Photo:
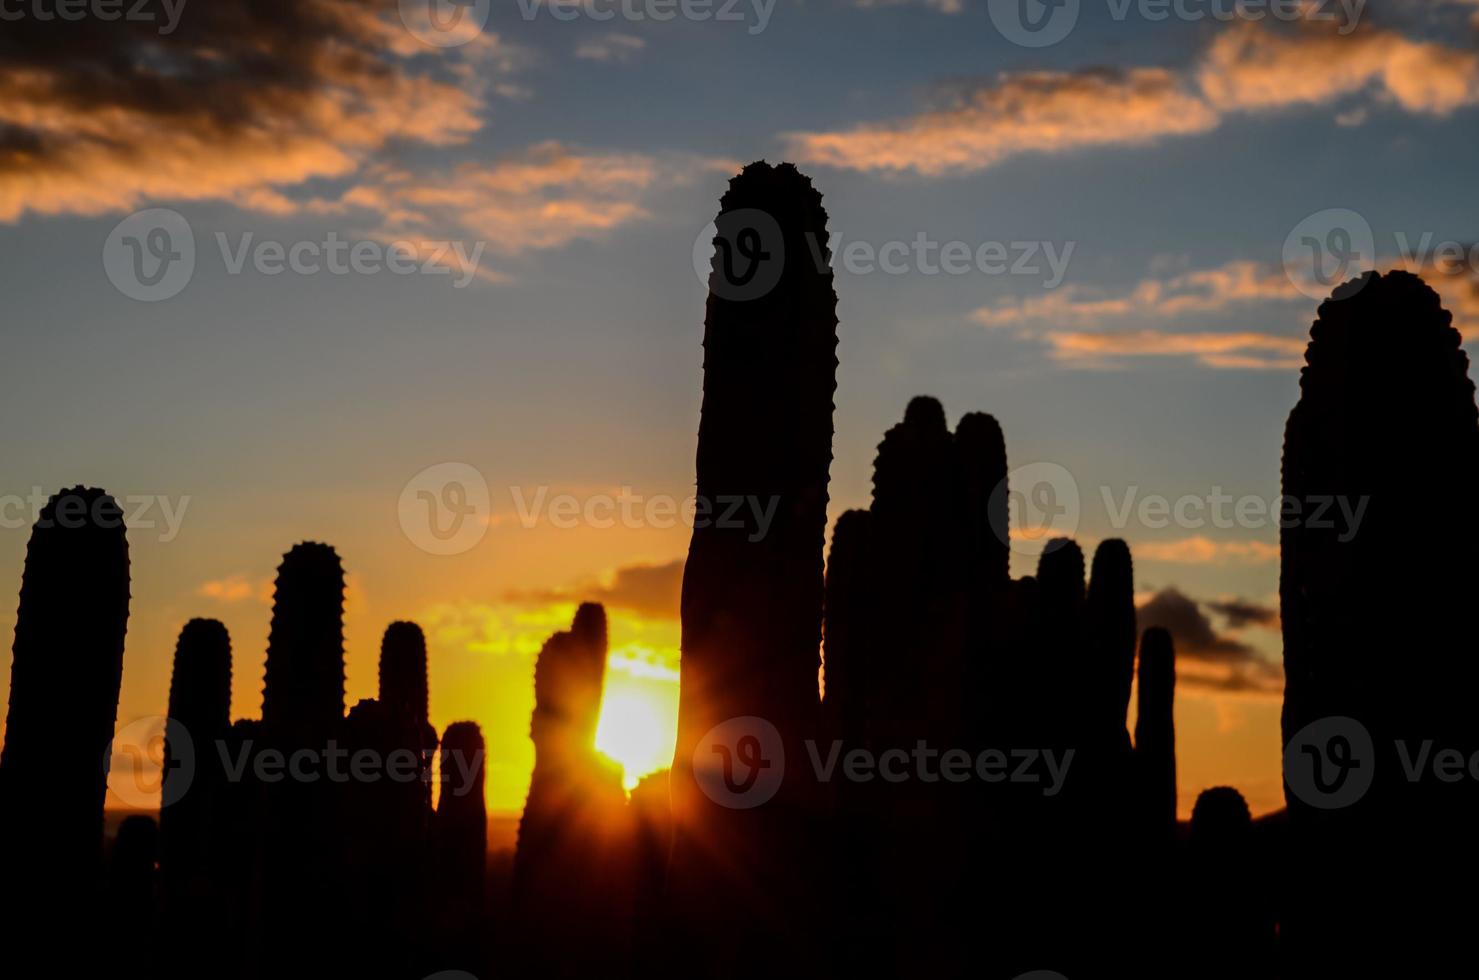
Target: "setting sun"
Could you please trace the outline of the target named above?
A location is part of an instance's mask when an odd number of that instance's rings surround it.
[[[678,687],[675,680],[633,676],[619,669],[613,669],[608,676],[596,738],[597,749],[623,766],[625,787],[630,791],[644,775],[667,768],[671,763],[676,738]]]

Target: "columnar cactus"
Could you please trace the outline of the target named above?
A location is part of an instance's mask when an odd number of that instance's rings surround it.
[[[390,624],[383,635],[379,664],[379,702],[410,719],[419,731],[423,752],[422,760],[423,780],[423,808],[429,816],[431,805],[431,765],[437,743],[436,732],[429,720],[429,693],[427,652],[424,634],[417,624],[403,621]]]
[[[818,804],[799,767],[788,767],[779,792],[764,810],[728,810],[706,797],[694,779],[694,753],[705,733],[730,718],[758,715],[778,729],[788,758],[804,759],[804,740],[817,734],[819,654],[823,597],[823,556],[836,379],[837,316],[822,197],[793,165],[757,162],[735,177],[722,200],[704,336],[704,389],[697,452],[697,495],[701,506],[713,509],[707,520],[696,522],[683,582],[681,704],[672,779],[675,820],[673,899],[686,916],[687,940],[710,955],[729,948],[737,930],[749,936],[748,948],[774,942],[769,948],[794,951],[789,968],[806,970],[800,948],[825,931],[782,925],[811,916],[819,905],[806,897],[811,873],[802,855],[815,852],[806,839]],[[756,904],[756,882],[767,903],[784,894],[796,913]],[[724,520],[716,520],[740,497],[753,503]]]
[[[1008,474],[1004,434],[997,420],[989,414],[972,412],[962,416],[954,432],[956,485],[965,541],[961,551],[963,559],[959,575],[976,597],[984,592],[999,593],[1009,582],[1009,513],[1006,481]]]
[[[129,555],[122,511],[105,491],[78,486],[55,494],[41,511],[28,546],[15,629],[9,706],[4,748],[0,758],[0,787],[11,890],[50,894],[88,886],[98,869],[107,773],[105,757],[114,734],[129,606]]]
[[[431,904],[437,915],[431,930],[438,944],[440,965],[471,971],[483,969],[486,961],[484,950],[484,898],[487,869],[487,819],[484,786],[486,749],[483,736],[476,722],[464,721],[450,724],[443,733],[440,745],[441,786],[434,822],[435,881]]]
[[[368,757],[378,760],[381,770],[375,780],[351,778],[346,785],[341,818],[345,876],[344,901],[347,920],[379,939],[374,943],[351,944],[344,952],[348,974],[411,975],[424,925],[424,870],[428,856],[424,791],[419,764],[423,756],[422,730],[410,714],[373,699],[364,699],[351,708],[342,730],[349,759]]]
[[[439,895],[443,902],[454,902],[473,907],[480,906],[484,888],[487,846],[487,822],[484,786],[486,749],[483,736],[476,722],[464,721],[450,724],[442,736],[440,752],[441,788],[437,804],[435,824],[439,887]]]
[[[513,883],[524,970],[539,967],[556,975],[573,977],[613,958],[619,917],[630,914],[630,906],[621,901],[619,889],[626,885],[625,872],[615,870],[630,845],[621,770],[594,748],[607,656],[607,627],[603,608],[588,602],[578,609],[570,630],[552,635],[540,652],[535,670],[535,706],[530,730],[535,748],[535,765],[519,829]],[[571,891],[570,881],[583,881],[581,889]]]
[[[267,654],[263,702],[263,723],[289,737],[319,740],[332,731],[344,716],[344,681],[343,614],[345,578],[338,554],[329,545],[307,542],[293,546],[279,566]]]
[[[1139,656],[1137,713],[1134,742],[1134,765],[1138,803],[1136,813],[1140,830],[1153,846],[1166,846],[1174,840],[1177,816],[1177,780],[1174,725],[1175,653],[1171,634],[1163,628],[1155,627],[1146,630],[1141,640]]]
[[[338,554],[326,544],[302,543],[291,548],[279,566],[266,661],[262,724],[267,747],[289,758],[306,753],[323,767],[344,722],[344,682],[343,629],[344,573]],[[344,907],[341,816],[347,803],[343,785],[323,779],[303,781],[290,776],[263,787],[262,936],[264,970],[269,972],[331,970],[337,956],[332,928],[323,928],[309,937],[302,934],[301,923],[341,912]]]
[[[1469,778],[1450,785],[1428,771],[1406,774],[1424,746],[1470,758],[1479,750],[1479,718],[1472,701],[1479,684],[1479,661],[1467,654],[1479,567],[1464,557],[1479,552],[1479,524],[1469,510],[1479,486],[1479,412],[1461,337],[1436,293],[1411,273],[1368,274],[1342,286],[1319,308],[1301,379],[1301,395],[1285,429],[1280,593],[1286,681],[1283,726],[1286,754],[1286,791],[1303,898],[1291,911],[1286,933],[1299,975],[1357,971],[1384,949],[1349,944],[1349,935],[1392,939],[1408,972],[1421,972],[1428,958],[1453,953],[1465,929],[1442,881],[1472,877],[1479,865],[1451,842],[1466,839],[1479,812],[1479,783]],[[1373,781],[1355,804],[1331,806],[1322,795],[1363,777]],[[1416,933],[1452,941],[1410,942]],[[1366,890],[1371,879],[1385,882],[1379,895]]]
[[[211,851],[223,828],[216,822],[226,802],[223,796],[226,774],[221,765],[220,745],[230,730],[231,676],[231,643],[226,627],[217,620],[191,619],[180,632],[175,652],[169,695],[162,796],[169,802],[160,811],[160,873],[165,905],[173,910],[214,894],[218,889]],[[175,740],[182,737],[190,746],[187,758]],[[188,780],[182,793],[176,792],[174,780]]]

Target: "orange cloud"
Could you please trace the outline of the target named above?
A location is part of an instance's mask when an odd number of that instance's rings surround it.
[[[1062,322],[1069,319],[1091,323],[1113,317],[1169,317],[1198,313],[1219,313],[1241,304],[1280,301],[1306,301],[1303,295],[1280,269],[1264,267],[1249,261],[1232,261],[1218,268],[1186,272],[1169,278],[1145,278],[1126,295],[1104,296],[1073,283],[1044,294],[1021,299],[1013,297],[973,312],[972,320],[988,327],[1014,326],[1025,321]]]
[[[1139,67],[1126,72],[1104,69],[1075,73],[1043,72],[1007,76],[967,94],[961,104],[895,123],[866,125],[844,132],[787,134],[791,153],[807,162],[851,169],[918,172],[927,175],[968,172],[987,168],[1012,156],[1030,152],[1055,153],[1089,146],[1148,143],[1165,136],[1204,132],[1217,126],[1217,115],[1169,70]]]
[[[235,603],[254,599],[263,603],[271,603],[273,595],[273,586],[271,580],[265,579],[254,583],[244,576],[234,575],[223,579],[207,581],[196,588],[196,595],[228,603]]]
[[[218,0],[192,8],[182,29],[162,37],[146,25],[82,21],[61,32],[30,17],[7,25],[0,50],[0,221],[15,221],[25,214],[95,214],[132,209],[147,201],[219,200],[280,214],[295,207],[281,191],[314,178],[347,178],[392,140],[436,146],[460,144],[481,128],[481,79],[445,68],[436,74],[412,72],[410,57],[425,51],[399,24],[394,0],[300,0],[260,17],[244,0]],[[455,58],[498,60],[499,40],[489,33],[459,50]]]
[[[1254,541],[1215,541],[1205,536],[1196,536],[1173,541],[1140,543],[1133,548],[1136,558],[1182,564],[1220,564],[1232,560],[1250,563],[1259,563],[1277,560],[1280,552],[1277,544]]]
[[[1222,30],[1197,63],[1184,73],[1153,67],[1005,75],[975,87],[951,106],[890,123],[868,123],[843,131],[786,134],[791,153],[804,162],[854,170],[915,173],[932,176],[980,171],[1023,153],[1057,153],[1097,146],[1145,145],[1169,136],[1203,134],[1217,129],[1227,114],[1266,112],[1301,105],[1317,105],[1368,92],[1409,112],[1442,116],[1479,102],[1479,55],[1436,43],[1410,40],[1395,31],[1365,26],[1343,36],[1330,25],[1306,21],[1289,31],[1245,20]]]
[[[1292,369],[1302,365],[1306,340],[1253,332],[1215,333],[1177,333],[1143,329],[1131,331],[1103,333],[1085,332],[1052,332],[1047,335],[1054,358],[1082,366],[1102,365],[1106,358],[1139,357],[1190,357],[1205,367],[1225,369]]]

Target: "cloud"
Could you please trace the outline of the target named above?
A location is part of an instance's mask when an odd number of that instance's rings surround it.
[[[1172,586],[1161,590],[1139,605],[1137,613],[1139,628],[1161,627],[1171,633],[1178,657],[1188,657],[1222,662],[1246,659],[1255,656],[1253,648],[1235,637],[1218,633],[1199,603]]]
[[[646,41],[640,37],[618,33],[611,33],[601,38],[584,42],[577,46],[575,53],[576,58],[601,62],[630,63],[646,46]]]
[[[1277,608],[1240,598],[1225,600],[1204,602],[1205,607],[1222,616],[1227,620],[1230,629],[1239,629],[1249,626],[1257,626],[1270,629],[1277,629],[1280,621],[1280,613]]]
[[[1100,365],[1108,358],[1139,357],[1190,357],[1203,366],[1224,369],[1293,369],[1303,365],[1304,339],[1251,332],[1223,333],[1174,333],[1146,329],[1120,332],[1053,332],[1046,335],[1056,359],[1081,365]]]
[[[1217,115],[1171,72],[1153,67],[1127,70],[1097,69],[1075,73],[1043,72],[1009,75],[964,94],[959,104],[895,123],[864,125],[848,131],[786,134],[791,154],[806,162],[848,169],[900,172],[910,170],[929,176],[977,171],[1024,153],[1054,153],[1091,146],[1150,143],[1161,137],[1209,131],[1217,125]]]
[[[223,579],[207,581],[196,588],[196,595],[227,603],[234,603],[252,600],[264,603],[271,603],[273,595],[273,584],[269,578],[254,582],[241,575],[234,575]]]
[[[651,217],[644,199],[659,186],[682,180],[693,170],[681,161],[663,161],[641,154],[589,152],[547,141],[493,162],[464,164],[445,171],[417,171],[383,166],[372,168],[337,199],[313,201],[310,208],[322,212],[363,216],[377,225],[373,236],[382,241],[442,239],[483,242],[489,252],[506,257],[564,246],[575,240],[601,240],[621,227]]]
[[[282,192],[312,179],[349,177],[392,143],[443,147],[459,145],[482,128],[483,88],[516,60],[513,51],[488,32],[436,60],[423,57],[428,49],[400,25],[394,0],[303,0],[262,11],[244,0],[192,4],[174,32],[162,36],[154,23],[85,19],[59,28],[29,17],[7,24],[0,45],[0,221],[15,221],[27,213],[93,215],[128,210],[148,201],[220,200],[281,214],[294,206]]]
[[[1411,113],[1443,116],[1479,101],[1479,55],[1431,42],[1409,40],[1392,30],[1368,29],[1345,36],[1307,24],[1292,32],[1273,31],[1244,20],[1219,33],[1196,72],[1199,85],[1210,104],[1221,111],[1251,112],[1329,103],[1362,91],[1373,91],[1379,101],[1392,102]]]
[[[506,601],[524,605],[538,605],[563,602],[596,601],[613,608],[622,609],[652,619],[676,620],[679,616],[682,580],[685,558],[659,564],[633,564],[618,568],[600,580],[565,587],[507,592],[504,597]]]
[[[1246,563],[1259,563],[1277,560],[1280,554],[1278,545],[1256,541],[1216,541],[1205,536],[1196,536],[1173,541],[1141,543],[1134,546],[1135,558],[1182,564],[1220,564],[1235,560]]]
[[[1198,60],[1185,72],[1156,67],[1006,74],[973,85],[950,106],[889,123],[866,123],[847,130],[785,134],[790,151],[803,162],[847,169],[933,176],[977,172],[1024,153],[1054,154],[1098,146],[1147,145],[1167,137],[1210,133],[1230,114],[1252,114],[1323,104],[1363,95],[1411,113],[1442,116],[1479,103],[1479,55],[1433,42],[1411,40],[1392,30],[1363,26],[1347,36],[1337,33],[1333,25],[1305,21],[1288,30],[1245,20],[1222,30]]]

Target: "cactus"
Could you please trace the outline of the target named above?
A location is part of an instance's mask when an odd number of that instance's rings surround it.
[[[88,886],[97,873],[102,835],[106,774],[105,758],[114,734],[129,606],[129,554],[122,512],[106,492],[79,486],[54,495],[43,508],[29,541],[16,621],[9,705],[3,753],[0,757],[0,808],[4,814],[9,886],[17,894],[33,888],[45,896]]]
[[[409,713],[373,699],[364,699],[351,709],[342,728],[349,758],[372,755],[385,769],[376,781],[353,778],[346,784],[342,820],[345,886],[343,893],[347,920],[378,939],[375,943],[350,944],[344,951],[346,972],[353,975],[381,974],[389,976],[413,976],[418,944],[423,937],[425,900],[423,873],[428,855],[424,784],[420,781],[423,752],[421,727]]]
[[[1174,840],[1177,816],[1177,781],[1174,720],[1175,654],[1171,634],[1163,628],[1153,627],[1145,631],[1141,641],[1139,657],[1137,714],[1134,742],[1134,761],[1138,802],[1137,813],[1140,829],[1153,846],[1166,846]]]
[[[214,895],[219,887],[211,855],[212,841],[221,831],[218,821],[223,806],[226,774],[221,765],[218,747],[230,729],[231,674],[231,643],[226,627],[217,620],[192,619],[181,629],[175,651],[168,703],[163,794],[171,802],[160,811],[160,871],[164,903],[172,910],[200,902],[203,895]],[[186,776],[177,767],[188,764],[193,768],[185,792],[175,800],[171,781]],[[179,759],[171,736],[181,731],[191,747],[189,760]]]
[[[343,612],[345,580],[339,556],[329,545],[308,542],[295,545],[284,557],[278,571],[268,647],[263,698],[263,723],[289,736],[319,742],[338,725],[344,714]]]
[[[486,749],[483,736],[476,722],[465,721],[449,724],[440,742],[441,787],[434,822],[434,865],[435,881],[432,899],[435,918],[432,927],[441,966],[473,972],[486,968],[484,901],[485,881],[488,866],[487,823],[484,783]]]
[[[344,573],[338,554],[326,544],[300,543],[284,556],[278,572],[266,661],[262,720],[264,747],[289,755],[312,752],[322,761],[344,724],[344,680],[343,631]],[[308,783],[289,778],[263,787],[262,925],[263,967],[267,972],[331,970],[337,954],[333,946],[334,926],[327,926],[310,937],[302,936],[300,923],[343,912],[342,817],[347,795],[339,784],[323,780]]]
[[[737,522],[696,521],[683,582],[679,729],[672,772],[675,832],[671,894],[686,918],[682,941],[711,952],[730,947],[728,938],[753,926],[750,942],[793,952],[787,967],[799,973],[807,968],[803,947],[818,944],[824,930],[787,927],[815,911],[812,830],[820,805],[815,788],[790,767],[765,813],[724,809],[701,793],[693,772],[693,754],[703,736],[720,722],[747,715],[765,718],[779,730],[787,757],[804,758],[804,740],[819,734],[818,680],[823,596],[823,557],[836,380],[837,317],[822,197],[793,165],[756,162],[734,177],[721,202],[720,230],[761,212],[769,218],[718,242],[710,282],[704,340],[704,389],[697,449],[697,493],[701,506],[720,508],[736,497],[747,497],[774,515],[765,529],[750,507]],[[763,287],[756,294],[731,290],[735,244],[752,256],[768,252],[770,265],[745,267]],[[765,884],[766,902],[784,897],[786,909],[757,905],[754,893],[734,877],[741,873]]]
[[[1342,735],[1357,747],[1370,738],[1372,782],[1356,806],[1321,807],[1316,785],[1286,781],[1297,880],[1309,884],[1290,912],[1286,932],[1297,976],[1359,971],[1373,958],[1400,955],[1408,973],[1439,968],[1466,930],[1444,884],[1479,873],[1479,864],[1447,843],[1466,838],[1479,811],[1479,783],[1468,779],[1449,786],[1428,773],[1410,780],[1403,769],[1425,743],[1471,758],[1479,748],[1479,718],[1473,710],[1479,663],[1468,654],[1471,600],[1479,588],[1479,570],[1463,557],[1479,551],[1479,525],[1467,509],[1479,486],[1479,415],[1461,337],[1436,293],[1414,275],[1369,273],[1340,287],[1320,307],[1306,355],[1300,396],[1284,432],[1283,493],[1301,512],[1282,515],[1281,598],[1286,686],[1282,724],[1286,750],[1304,765],[1323,746],[1293,743],[1302,728],[1324,718],[1347,718]],[[1351,894],[1365,894],[1370,880],[1383,880],[1382,893],[1352,907]],[[1346,941],[1351,934],[1383,940],[1358,951]],[[1406,937],[1418,934],[1446,939],[1424,943],[1420,952]],[[1442,531],[1426,533],[1418,525],[1425,520]]]
[[[563,977],[587,973],[618,955],[614,947],[631,906],[622,900],[627,881],[625,869],[616,867],[631,844],[620,768],[597,753],[594,746],[607,656],[606,614],[600,605],[586,602],[577,610],[570,630],[554,634],[541,649],[535,668],[535,705],[531,725],[536,761],[520,823],[514,864],[513,895],[520,939],[522,973],[537,968]],[[579,880],[583,887],[573,892],[568,883]]]
[[[442,785],[437,805],[435,822],[438,859],[439,893],[444,901],[453,901],[475,907],[482,902],[487,848],[487,823],[484,787],[486,750],[482,732],[475,722],[465,721],[450,724],[443,734],[440,751],[440,769]]]
[[[379,702],[410,718],[419,731],[423,753],[421,761],[423,780],[423,807],[429,816],[432,803],[431,784],[431,770],[437,742],[436,732],[429,720],[429,692],[426,641],[421,628],[415,623],[402,621],[390,624],[383,635],[379,663]]]
[[[1007,459],[1004,435],[996,418],[984,413],[972,412],[961,416],[954,433],[956,494],[963,524],[962,568],[958,574],[974,598],[985,593],[999,593],[1009,582],[1009,515],[1006,489]]]
[[[158,876],[156,865],[159,854],[159,828],[152,817],[137,814],[128,816],[121,821],[114,839],[109,867],[107,895],[109,914],[106,918],[107,939],[114,948],[124,948],[142,936],[152,935],[156,927]],[[146,959],[153,952],[147,943],[139,953]]]

